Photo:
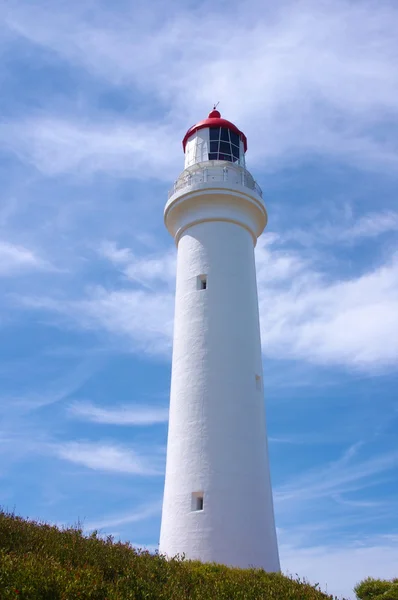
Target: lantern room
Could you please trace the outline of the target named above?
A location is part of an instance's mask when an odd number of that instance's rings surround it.
[[[209,161],[227,161],[245,168],[245,153],[247,149],[247,141],[246,137],[234,124],[227,120],[222,118],[220,112],[214,109],[210,113],[208,118],[191,127],[186,134],[183,140],[183,146],[185,154],[185,169],[197,163],[201,163]]]

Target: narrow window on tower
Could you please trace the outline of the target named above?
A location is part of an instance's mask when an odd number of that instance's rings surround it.
[[[197,289],[200,290],[206,290],[207,288],[207,275],[203,274],[197,277]]]
[[[262,388],[261,383],[261,376],[260,376],[256,374],[255,377],[256,389],[259,391],[261,391]]]
[[[203,492],[194,492],[192,495],[192,501],[191,505],[192,511],[202,511],[204,506],[204,497]]]

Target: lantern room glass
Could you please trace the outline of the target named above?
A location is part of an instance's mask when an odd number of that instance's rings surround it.
[[[214,127],[210,127],[209,130],[210,148],[209,155],[209,160],[224,160],[232,162],[239,162],[240,154],[240,141],[239,136],[237,133],[226,128]]]

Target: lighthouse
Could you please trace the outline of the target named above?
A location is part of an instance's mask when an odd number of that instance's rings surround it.
[[[258,301],[254,252],[256,242],[266,226],[267,214],[260,189],[245,166],[247,138],[234,124],[223,118],[215,108],[209,116],[189,129],[183,140],[185,164],[169,195],[164,212],[165,225],[177,245],[177,268],[170,407],[165,481],[159,551],[169,557],[184,554],[186,558],[244,568],[257,567],[270,571],[280,571],[274,515],[267,442]]]

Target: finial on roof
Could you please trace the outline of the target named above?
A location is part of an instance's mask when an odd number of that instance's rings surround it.
[[[221,116],[220,112],[217,109],[216,111],[218,104],[219,106],[219,102],[218,102],[213,105],[213,110],[209,113],[208,118],[220,118]]]

